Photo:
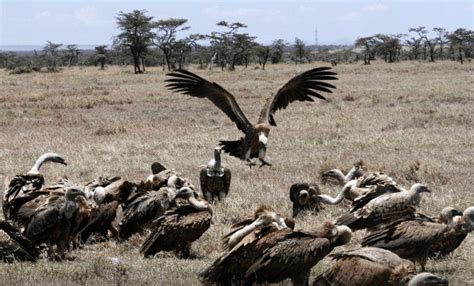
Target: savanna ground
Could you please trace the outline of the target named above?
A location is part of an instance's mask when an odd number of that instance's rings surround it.
[[[229,231],[230,223],[251,212],[260,204],[269,204],[283,214],[292,214],[288,191],[290,184],[300,181],[317,181],[324,192],[335,194],[340,187],[321,183],[320,176],[322,171],[335,167],[347,169],[355,162],[362,159],[369,170],[381,170],[395,177],[401,185],[409,188],[414,181],[425,182],[434,192],[423,196],[420,211],[434,216],[447,205],[463,209],[474,204],[472,193],[474,158],[474,94],[473,65],[448,62],[427,63],[411,62],[389,64],[375,62],[371,65],[339,65],[333,68],[338,74],[337,89],[326,102],[292,103],[286,110],[277,112],[275,117],[278,127],[271,130],[267,155],[274,166],[270,168],[249,168],[238,160],[225,155],[222,160],[232,169],[231,191],[226,201],[214,206],[214,224],[192,247],[197,258],[190,260],[177,259],[170,253],[163,253],[152,259],[145,259],[137,252],[144,236],[134,236],[130,241],[120,244],[113,241],[84,247],[71,253],[73,261],[0,264],[0,285],[128,284],[185,285],[198,284],[197,274],[212,263],[221,253],[220,238]],[[27,172],[38,156],[45,152],[59,152],[67,161],[69,166],[45,165],[43,171],[49,184],[64,175],[81,184],[98,176],[117,176],[136,181],[144,179],[150,172],[149,165],[155,160],[177,170],[199,186],[199,168],[209,160],[219,139],[237,139],[241,135],[230,120],[209,101],[171,93],[164,86],[165,73],[159,68],[150,68],[143,76],[130,73],[131,68],[108,67],[104,72],[93,68],[72,68],[53,74],[38,73],[15,75],[0,71],[0,155],[1,160],[0,179],[6,183],[14,174]],[[269,65],[265,71],[251,68],[228,72],[189,69],[220,84],[235,95],[244,112],[254,123],[266,97],[297,73],[322,64],[315,63],[310,65]],[[474,239],[472,233],[449,259],[440,262],[428,261],[427,270],[447,276],[452,285],[474,285]],[[297,219],[297,228],[309,230],[319,223],[337,218],[349,205],[328,206],[318,215],[303,215]],[[332,264],[326,259],[313,268],[312,278]],[[349,248],[356,247],[365,233],[361,231],[355,234]]]

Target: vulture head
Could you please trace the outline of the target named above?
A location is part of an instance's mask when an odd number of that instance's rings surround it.
[[[201,200],[196,199],[194,190],[189,187],[182,187],[177,193],[175,197],[176,198],[182,198],[187,200],[192,207],[198,211],[202,211],[207,210],[212,212],[211,206],[207,201]]]
[[[332,169],[328,171],[327,171],[322,174],[322,177],[323,179],[327,179],[329,177],[336,179],[341,185],[344,184],[345,177],[341,170],[337,169]]]
[[[68,187],[67,189],[66,187],[65,198],[70,201],[74,201],[77,196],[82,196],[86,197],[86,195],[82,189],[78,187]]]
[[[335,228],[336,234],[335,239],[336,237],[335,242],[334,244],[337,246],[344,245],[350,242],[350,241],[352,237],[352,232],[350,228],[344,225],[336,225]]]
[[[462,212],[452,207],[447,207],[443,208],[439,216],[439,220],[444,223],[446,224],[450,224],[453,222],[453,218],[457,216],[462,216],[463,214]]]
[[[431,273],[425,272],[416,275],[412,278],[410,280],[407,285],[408,286],[436,286],[449,285],[449,284],[448,280],[444,277],[438,276]]]
[[[424,192],[431,193],[431,191],[426,185],[419,183],[417,183],[413,185],[410,190],[414,192],[419,194],[420,193]]]
[[[38,174],[40,168],[44,163],[49,162],[53,162],[65,165],[67,165],[66,161],[59,155],[55,153],[45,153],[38,158],[34,165],[27,174]]]
[[[463,211],[463,217],[462,215],[463,221],[463,223],[461,227],[464,232],[470,232],[474,230],[474,207],[469,207]]]

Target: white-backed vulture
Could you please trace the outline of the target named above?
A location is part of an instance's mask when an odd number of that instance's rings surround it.
[[[385,228],[370,234],[363,239],[362,246],[370,246],[377,247],[389,250],[395,253],[402,258],[409,259],[420,264],[424,272],[425,266],[428,257],[431,251],[432,246],[444,239],[444,235],[448,234],[450,230],[457,227],[458,222],[453,221],[453,218],[459,214],[450,208],[444,208],[441,214],[447,219],[446,223],[431,222],[420,219],[415,219],[392,223]]]
[[[448,285],[446,278],[437,276],[426,272],[415,275],[415,265],[408,260],[401,258],[390,251],[383,249],[372,247],[366,247],[358,249],[330,255],[336,262],[331,269],[318,276],[313,282],[312,286],[388,286],[435,286]]]
[[[351,210],[342,215],[337,219],[336,224],[349,226],[353,230],[358,230],[366,228],[373,228],[383,224],[388,224],[401,219],[407,219],[415,217],[415,211],[421,199],[421,193],[426,192],[431,192],[426,185],[416,183],[408,190],[404,190],[400,192],[388,193],[375,197],[359,208],[357,206],[353,206]]]
[[[146,258],[154,255],[160,251],[174,251],[184,258],[190,257],[190,248],[192,242],[200,238],[205,231],[210,227],[212,216],[212,210],[210,204],[205,201],[196,199],[194,191],[188,187],[183,187],[176,195],[175,199],[182,198],[188,202],[187,206],[181,205],[177,206],[172,209],[167,211],[160,217],[153,222],[152,231],[143,244],[140,251]]]
[[[47,162],[53,162],[65,165],[68,165],[63,158],[57,154],[53,153],[45,153],[38,158],[30,170],[25,175],[16,175],[10,182],[8,188],[4,193],[2,205],[4,216],[7,219],[13,219],[21,205],[30,200],[35,198],[37,194],[32,194],[32,193],[41,189],[45,181],[43,176],[39,171],[42,165]]]
[[[38,257],[39,252],[31,243],[27,238],[22,235],[20,231],[9,222],[4,220],[0,220],[0,261],[7,263],[11,263],[15,261],[29,261],[34,262]]]
[[[277,283],[289,278],[294,285],[308,285],[311,268],[332,251],[335,247],[343,245],[350,241],[352,234],[351,230],[346,226],[336,226],[328,222],[311,232],[303,231],[293,231],[287,228],[276,232],[272,235],[262,239],[269,241],[262,254],[249,268],[246,272],[247,283]]]
[[[316,183],[294,183],[290,188],[289,192],[290,200],[293,204],[292,209],[293,211],[291,216],[296,217],[300,211],[305,210],[309,210],[316,214],[323,208],[317,196],[321,194],[319,187]]]
[[[83,204],[78,205],[76,202],[76,197],[81,196],[85,197],[85,193],[80,188],[74,187],[68,187],[64,195],[59,193],[49,196],[45,203],[37,208],[25,228],[24,235],[31,241],[33,245],[38,245],[45,243],[49,246],[48,253],[52,258],[54,244],[58,246],[57,250],[60,257],[64,254],[65,249],[74,237],[75,233],[73,232],[77,227],[76,215],[82,211],[78,208]]]
[[[232,120],[236,124],[237,128],[245,134],[244,138],[234,141],[219,141],[225,152],[240,159],[248,162],[249,166],[256,165],[250,161],[253,158],[257,158],[262,162],[261,166],[266,165],[271,165],[265,159],[268,138],[271,126],[276,126],[274,118],[274,114],[277,110],[286,108],[292,101],[314,101],[314,98],[325,99],[320,93],[325,92],[332,93],[331,88],[336,88],[323,80],[336,80],[336,73],[329,71],[330,67],[322,67],[309,70],[293,78],[285,84],[273,95],[269,97],[261,111],[257,124],[252,125],[240,108],[234,96],[228,92],[218,84],[210,82],[199,76],[188,71],[179,69],[167,74],[170,78],[166,80],[168,82],[167,87],[171,90],[195,97],[207,98],[212,102]]]
[[[133,233],[139,233],[148,228],[152,225],[154,220],[163,215],[165,211],[171,207],[171,202],[177,194],[177,186],[181,186],[184,184],[184,180],[175,175],[171,175],[167,180],[167,185],[160,184],[160,188],[156,190],[154,188],[156,187],[155,183],[148,181],[137,184],[130,184],[133,190],[123,202],[122,200],[122,213],[118,224],[119,232],[119,238],[123,240],[128,239]]]
[[[216,147],[214,151],[214,158],[209,161],[208,165],[201,168],[200,175],[200,180],[201,190],[205,199],[209,202],[213,202],[215,198],[219,199],[220,201],[224,199],[228,194],[231,181],[231,172],[229,168],[222,165],[221,162],[221,147]]]
[[[264,205],[257,208],[252,217],[243,220],[237,223],[232,226],[232,231],[223,237],[223,247],[225,251],[214,263],[199,274],[202,283],[206,285],[241,285],[245,280],[245,274],[247,270],[261,255],[265,247],[265,243],[261,243],[263,238],[277,231],[287,227],[287,223],[282,217],[278,216],[272,208]],[[292,227],[295,225],[289,224],[288,226]]]

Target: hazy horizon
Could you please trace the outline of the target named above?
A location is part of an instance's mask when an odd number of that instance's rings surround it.
[[[119,11],[129,12],[136,9],[145,10],[155,19],[182,18],[188,19],[189,30],[178,34],[181,38],[191,33],[200,33],[205,34],[222,29],[214,24],[222,20],[233,22],[240,21],[249,27],[240,31],[257,37],[256,41],[268,45],[272,40],[281,38],[292,43],[297,36],[309,45],[352,45],[358,37],[382,33],[389,34],[408,33],[410,27],[426,26],[430,32],[435,27],[442,27],[450,31],[460,28],[472,29],[474,5],[473,1],[369,1],[362,0],[354,1],[251,1],[228,2],[220,1],[160,1],[156,2],[144,1],[135,2],[125,1],[116,2],[108,0],[98,1],[1,1],[0,6],[1,21],[0,36],[0,47],[11,46],[44,46],[47,40],[57,43],[76,44],[80,46],[111,45],[113,36],[118,34],[115,17]]]

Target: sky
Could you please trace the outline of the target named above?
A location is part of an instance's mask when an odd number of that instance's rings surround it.
[[[115,1],[111,0],[93,1],[54,1],[16,1],[0,0],[0,45],[44,45],[47,40],[57,43],[85,45],[111,44],[113,36],[119,33],[115,17],[119,11],[128,12],[136,9],[148,11],[148,15],[156,19],[179,18],[188,19],[189,30],[179,35],[185,36],[189,33],[198,33],[205,34],[223,29],[214,24],[222,20],[229,22],[240,22],[249,26],[241,31],[257,37],[258,42],[268,44],[273,40],[281,38],[291,43],[297,37],[309,44],[353,44],[356,38],[381,33],[389,34],[408,33],[408,28],[422,26],[430,30],[435,27],[442,27],[451,32],[460,27],[473,30],[474,12],[474,0],[459,1],[421,0],[416,1],[396,0],[374,1],[358,0],[350,1],[330,0],[282,1],[257,0],[231,1],[185,1],[181,0],[169,1]]]

